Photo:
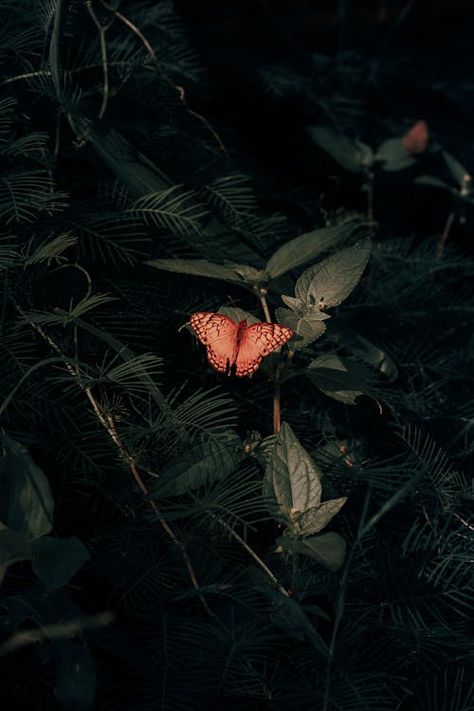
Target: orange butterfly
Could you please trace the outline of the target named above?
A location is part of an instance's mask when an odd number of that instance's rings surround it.
[[[246,320],[242,320],[237,323],[232,319],[221,314],[210,312],[197,312],[191,316],[190,323],[198,339],[206,346],[209,363],[219,372],[230,374],[234,367],[237,376],[244,376],[253,374],[258,368],[264,357],[284,344],[292,338],[294,333],[290,328],[278,324],[259,322],[248,326]]]

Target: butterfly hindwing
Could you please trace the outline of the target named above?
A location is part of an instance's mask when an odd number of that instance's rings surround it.
[[[241,339],[236,360],[236,375],[242,376],[250,375],[256,371],[264,357],[289,341],[294,335],[291,329],[278,324],[265,323],[261,322],[252,325],[246,328]]]

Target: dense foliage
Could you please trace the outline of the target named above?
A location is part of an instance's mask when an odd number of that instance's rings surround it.
[[[466,711],[474,709],[472,625],[474,534],[472,514],[473,396],[473,207],[461,109],[440,100],[445,78],[423,84],[424,108],[400,54],[415,2],[390,14],[372,31],[380,43],[349,31],[343,1],[323,52],[291,34],[312,16],[311,3],[262,3],[108,2],[104,0],[6,0],[0,37],[0,366],[0,707],[6,711],[23,708],[52,710],[311,709],[318,711]],[[188,322],[192,312],[215,311],[238,320],[277,322],[294,329],[294,339],[266,359],[252,378],[225,377],[212,369]]]

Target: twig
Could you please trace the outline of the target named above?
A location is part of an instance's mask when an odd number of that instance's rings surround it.
[[[14,634],[5,641],[0,644],[0,658],[28,646],[47,640],[60,639],[65,639],[79,635],[85,630],[89,630],[98,629],[111,624],[114,620],[114,616],[112,612],[108,611],[95,615],[88,615],[72,619],[67,622],[47,625],[40,627],[21,631]]]
[[[113,12],[115,16],[131,30],[141,41],[148,53],[157,72],[166,82],[171,87],[177,92],[180,100],[188,113],[200,121],[212,135],[223,154],[228,158],[228,153],[219,135],[206,118],[190,108],[187,102],[184,88],[180,85],[176,85],[168,76],[164,71],[152,46],[145,36],[134,23],[120,12],[108,7],[106,3],[102,2],[103,5]]]
[[[281,594],[287,597],[291,597],[287,590],[283,587],[274,574],[265,563],[246,542],[232,527],[220,518],[216,518],[219,524],[228,530],[229,532],[253,558],[259,566],[264,571]]]
[[[278,434],[281,429],[281,408],[280,387],[279,374],[278,372],[274,381],[273,402],[273,428],[274,434]]]
[[[438,242],[437,246],[436,255],[437,259],[441,259],[443,255],[446,243],[448,238],[455,219],[456,214],[453,209],[448,216],[443,232]]]
[[[110,438],[118,450],[122,459],[129,467],[131,473],[140,491],[147,497],[149,492],[135,461],[128,451],[119,435],[112,415],[104,413],[96,399],[90,387],[83,387],[80,382],[80,372],[69,362],[65,361],[65,365],[68,371],[79,384],[89,401],[98,420],[107,432]],[[179,549],[193,586],[197,592],[200,600],[207,613],[212,617],[212,612],[200,589],[191,561],[184,545],[178,538],[173,530],[163,517],[157,503],[152,498],[148,498],[148,504],[156,515],[160,524],[170,539]],[[42,327],[32,321],[28,321],[32,327],[50,346],[57,353],[63,355],[60,349],[53,339],[46,333]],[[25,319],[25,314],[19,305],[15,304],[16,309]]]
[[[103,73],[103,92],[102,101],[99,113],[99,120],[104,116],[107,106],[109,95],[109,80],[108,65],[107,48],[105,35],[109,25],[102,26],[92,6],[91,0],[86,0],[86,7],[92,19],[98,30],[101,50]]]

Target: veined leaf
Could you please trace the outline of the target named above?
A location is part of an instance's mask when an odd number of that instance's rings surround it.
[[[353,361],[343,360],[334,354],[324,354],[312,361],[306,370],[306,374],[313,384],[331,398],[347,404],[356,404],[356,397],[366,393],[368,382],[370,378],[370,372],[362,365]]]
[[[168,271],[223,280],[223,281],[241,283],[257,283],[261,274],[260,270],[255,269],[246,265],[228,264],[223,265],[210,262],[206,260],[182,259],[158,259],[147,262],[149,266]],[[249,278],[244,278],[247,274]]]
[[[353,172],[361,172],[372,164],[373,160],[373,154],[371,148],[367,145],[355,139],[351,139],[343,134],[339,134],[328,128],[318,126],[308,127],[308,132],[312,139],[340,165],[347,170]]]
[[[6,526],[19,532],[26,534],[29,539],[33,540],[49,532],[52,527],[52,518],[54,505],[49,483],[41,469],[34,463],[27,450],[20,444],[3,432],[0,437],[3,453],[0,463],[0,521]]]
[[[280,323],[291,328],[299,338],[294,340],[292,344],[292,349],[297,350],[305,347],[325,333],[326,327],[323,321],[330,316],[315,309],[308,309],[305,315],[299,315],[287,309],[281,308],[276,308],[276,317]]]
[[[297,515],[319,505],[321,498],[321,490],[320,471],[309,455],[297,439],[288,423],[283,423],[280,431],[276,437],[265,473],[263,493],[269,502],[269,507],[275,517],[289,524],[296,519]]]
[[[342,250],[306,270],[296,283],[295,290],[295,295],[309,306],[314,306],[320,309],[330,308],[339,305],[350,294],[357,284],[367,264],[371,248],[370,242],[368,240]]]
[[[397,366],[387,352],[340,321],[330,323],[330,336],[334,335],[338,343],[351,351],[365,363],[381,373],[391,380],[395,380],[398,374],[398,370]]]
[[[332,227],[317,229],[299,236],[287,242],[278,249],[269,260],[265,268],[264,273],[267,279],[273,279],[289,271],[294,268],[302,265],[313,259],[320,254],[338,243],[352,230],[354,223]]]
[[[300,530],[300,535],[305,536],[317,533],[322,530],[339,511],[347,500],[347,496],[335,499],[331,499],[322,503],[321,505],[308,510],[301,515],[297,521],[297,526]]]
[[[340,568],[344,561],[346,547],[346,543],[343,537],[339,534],[335,532],[329,532],[320,536],[316,536],[299,540],[288,536],[284,536],[277,539],[277,543],[286,551],[293,554],[302,554],[314,559],[334,572]]]

